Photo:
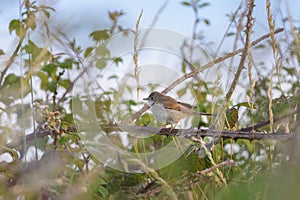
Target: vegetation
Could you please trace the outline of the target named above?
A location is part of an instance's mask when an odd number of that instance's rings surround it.
[[[269,31],[253,40],[253,28],[258,20],[254,18],[254,0],[242,1],[237,10],[227,16],[230,23],[222,41],[232,41],[233,49],[223,53],[209,51],[210,44],[204,40],[200,27],[208,26],[214,21],[199,15],[210,4],[200,0],[179,2],[192,11],[195,17],[192,34],[192,42],[186,41],[181,45],[179,65],[175,67],[174,79],[160,84],[144,80],[152,74],[142,68],[143,50],[147,37],[151,37],[150,29],[141,30],[140,21],[144,17],[141,11],[134,30],[124,27],[119,21],[126,13],[122,11],[107,12],[111,23],[110,28],[92,31],[89,36],[93,44],[87,47],[83,47],[49,22],[56,9],[37,1],[24,0],[20,5],[21,17],[8,22],[8,31],[19,40],[11,53],[0,50],[3,61],[0,69],[0,198],[5,199],[187,199],[299,199],[299,167],[300,161],[299,140],[300,60],[299,27],[288,11],[282,19],[283,28],[275,25],[270,1],[266,0],[266,20]],[[186,120],[186,124],[173,129],[161,128],[163,124],[155,119],[141,99],[155,89],[167,93],[171,91],[179,98],[195,98],[195,109],[215,114],[210,118],[194,117]],[[125,38],[130,47],[130,54],[123,55],[113,51],[128,44],[119,42]],[[213,80],[206,80],[203,74],[208,70],[222,68],[214,72]],[[144,155],[151,152],[159,152],[158,156],[154,154]],[[180,152],[179,156],[172,157],[174,152]],[[113,50],[114,40],[119,46]],[[160,67],[160,75],[166,68]],[[171,163],[167,163],[167,158],[173,159]],[[208,49],[200,48],[203,43]],[[173,69],[166,72],[171,76]],[[156,78],[158,72],[154,70]]]

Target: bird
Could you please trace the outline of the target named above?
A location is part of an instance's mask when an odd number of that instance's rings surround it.
[[[192,110],[193,106],[189,104],[177,101],[173,98],[156,91],[153,91],[147,98],[143,98],[143,100],[147,101],[148,106],[150,106],[150,108],[154,116],[161,121],[166,124],[171,124],[169,125],[175,124],[175,127],[177,124],[181,119],[190,115],[204,115],[209,116],[213,115],[209,113],[199,112]]]

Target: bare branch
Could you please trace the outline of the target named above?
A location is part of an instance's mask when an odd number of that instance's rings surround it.
[[[246,27],[246,42],[244,48],[242,49],[242,53],[239,65],[229,89],[225,97],[225,101],[224,101],[216,118],[214,123],[214,127],[218,128],[217,127],[216,125],[220,122],[222,122],[225,120],[222,120],[223,115],[228,107],[229,102],[235,90],[239,80],[241,73],[244,68],[245,61],[248,54],[248,51],[251,47],[250,36],[251,38],[253,24],[254,18],[253,20],[252,14],[254,6],[254,0],[250,0],[248,6],[247,22]]]
[[[128,132],[136,134],[160,135],[171,136],[176,136],[188,138],[196,137],[200,138],[207,137],[215,137],[217,136],[223,139],[231,139],[235,140],[240,139],[246,139],[251,141],[256,140],[270,139],[275,140],[282,140],[289,139],[300,138],[300,134],[294,133],[266,133],[258,131],[252,132],[252,128],[248,131],[239,130],[237,131],[226,130],[222,131],[209,129],[178,129],[162,128],[146,126],[129,125],[113,124],[103,124],[99,126],[103,129],[101,130],[107,133],[114,132]],[[36,138],[33,133],[26,135],[26,144],[33,140],[37,138],[42,138],[52,134],[51,131],[42,129],[41,128],[36,131]],[[18,141],[10,142],[12,143],[7,144],[5,148],[15,148],[23,144],[25,138],[21,137]],[[1,149],[0,154],[4,151]]]
[[[7,71],[14,62],[15,58],[16,58],[21,47],[25,37],[25,34],[22,34],[20,37],[20,39],[17,46],[16,47],[13,53],[9,59],[4,69],[0,74],[0,90],[3,86],[2,82],[5,76]]]
[[[227,160],[225,161],[224,161],[207,169],[200,171],[196,172],[197,175],[205,175],[207,173],[211,172],[216,169],[217,169],[226,165],[233,165],[236,163],[232,160]]]
[[[219,57],[216,59],[210,62],[209,62],[196,70],[189,73],[183,75],[183,76],[176,80],[172,83],[165,89],[161,92],[164,94],[168,93],[170,91],[176,86],[187,79],[191,78],[201,72],[212,67],[216,64],[221,62],[238,54],[244,51],[245,48],[244,47],[237,50],[227,54],[224,56]],[[124,123],[126,124],[136,119],[143,113],[150,108],[148,107],[150,106],[146,105],[143,107],[138,111],[132,115],[131,115],[130,119],[125,120]],[[252,47],[256,45],[269,37],[270,37],[270,33],[268,33],[253,41],[250,45]],[[280,28],[276,30],[275,29],[274,34],[277,34],[285,30],[282,28]]]

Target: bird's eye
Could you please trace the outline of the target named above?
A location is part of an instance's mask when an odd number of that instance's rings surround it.
[[[149,98],[152,100],[154,100],[154,98],[152,97]]]

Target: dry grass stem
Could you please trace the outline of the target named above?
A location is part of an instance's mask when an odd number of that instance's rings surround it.
[[[140,14],[136,23],[135,31],[134,42],[134,53],[133,57],[134,65],[134,76],[136,80],[137,86],[137,97],[139,100],[140,83],[139,77],[139,73],[138,56],[138,51],[137,47],[138,45],[139,31],[139,27],[140,21],[143,13],[143,9],[140,13]]]
[[[225,179],[223,174],[219,169],[219,168],[215,162],[211,153],[210,150],[207,149],[206,144],[202,139],[203,138],[197,138],[193,136],[191,137],[192,141],[202,144],[201,145],[201,147],[203,147],[205,151],[205,152],[208,156],[209,159],[213,166],[212,168],[215,170],[216,170],[217,176],[215,176],[215,178],[216,182],[221,184],[221,181],[226,187],[227,185],[226,179]]]
[[[273,131],[273,126],[274,122],[273,113],[272,106],[273,100],[272,102],[273,98],[273,71],[272,69],[270,76],[269,94],[269,112],[270,128],[270,133],[274,132]]]

